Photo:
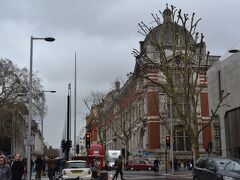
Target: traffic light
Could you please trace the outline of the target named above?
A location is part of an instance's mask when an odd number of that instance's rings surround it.
[[[170,136],[166,136],[166,149],[170,149],[171,148],[170,143]]]
[[[64,149],[70,150],[70,149],[72,146],[72,141],[71,140],[67,140],[65,143],[65,148]]]
[[[86,149],[89,149],[91,144],[91,133],[86,133],[86,142],[85,140]]]
[[[66,143],[64,138],[61,142],[62,153],[63,152],[64,152],[66,148]]]
[[[76,147],[76,154],[79,154],[79,144],[77,144]]]

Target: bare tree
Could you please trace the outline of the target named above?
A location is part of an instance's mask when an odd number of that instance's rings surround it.
[[[134,119],[133,116],[133,112],[131,107],[130,106],[125,109],[123,109],[118,105],[117,111],[115,113],[115,119],[108,123],[109,129],[110,127],[113,132],[113,138],[116,139],[116,138],[121,140],[123,145],[125,145],[125,152],[124,157],[125,155],[125,161],[128,161],[129,143],[130,140],[134,131],[135,131],[138,124],[143,122],[138,121],[140,120],[138,119]]]
[[[219,100],[219,104],[215,110],[211,110],[210,118],[207,125],[203,125],[201,119],[199,119],[197,115],[200,101],[200,96],[202,91],[207,89],[207,81],[206,72],[215,60],[206,50],[205,42],[203,40],[205,35],[196,32],[196,27],[201,19],[195,19],[195,12],[190,16],[187,14],[182,14],[181,10],[177,10],[173,5],[170,10],[167,6],[164,12],[159,11],[159,14],[152,14],[153,19],[157,26],[155,27],[150,26],[142,22],[138,24],[140,29],[139,33],[146,37],[140,47],[140,51],[134,48],[133,52],[140,70],[133,72],[133,75],[146,79],[148,84],[159,88],[159,91],[166,94],[172,101],[174,114],[174,118],[180,120],[182,124],[183,124],[191,139],[194,161],[199,157],[199,142],[198,142],[200,133],[212,122],[213,118],[217,111],[221,106],[224,98],[228,97],[228,94],[223,95]],[[163,19],[163,23],[160,22],[161,16]]]
[[[99,140],[99,143],[103,145],[105,142],[104,138],[105,130],[106,127],[105,120],[103,112],[104,100],[104,93],[98,92],[91,92],[90,96],[84,100],[85,104],[90,112],[94,114],[93,116],[94,116],[87,125],[87,126],[91,127],[92,125],[96,125],[97,127],[97,132]],[[89,108],[89,103],[92,106],[90,107]]]

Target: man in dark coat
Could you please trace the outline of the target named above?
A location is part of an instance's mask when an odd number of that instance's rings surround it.
[[[117,167],[116,170],[115,175],[114,175],[112,180],[114,180],[116,178],[117,179],[119,173],[121,175],[121,179],[124,180],[123,175],[123,170],[122,172],[123,165],[122,156],[120,155],[116,162]]]
[[[41,179],[41,177],[42,171],[44,167],[43,166],[43,161],[41,156],[38,156],[35,161],[35,170],[36,172],[35,179]]]
[[[24,164],[21,159],[21,155],[20,154],[16,154],[15,157],[15,158],[11,164],[12,176],[12,180],[21,180],[24,173]]]
[[[48,172],[48,176],[50,180],[52,180],[54,178],[55,174],[55,169],[56,165],[55,167],[55,161],[52,154],[51,153],[48,157],[48,158],[46,162],[47,167],[46,167]]]

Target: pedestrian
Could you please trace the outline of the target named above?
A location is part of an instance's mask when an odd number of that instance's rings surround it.
[[[24,179],[28,179],[27,178],[28,173],[27,175],[27,169],[28,159],[27,158],[23,158],[22,163],[23,161],[24,169]],[[30,159],[30,164],[31,162],[30,167],[30,177],[32,177],[32,173],[34,169],[34,163],[32,159]]]
[[[42,175],[45,176],[46,174],[46,157],[43,157],[42,160],[42,164],[43,162],[42,167],[43,165]]]
[[[12,174],[10,165],[8,164],[7,163],[6,157],[4,155],[0,155],[0,180],[12,180]]]
[[[36,173],[35,178],[36,180],[39,179],[40,180],[41,178],[42,171],[44,167],[43,166],[43,161],[41,156],[38,156],[35,161],[35,169]]]
[[[157,175],[159,172],[159,170],[160,162],[156,156],[156,159],[154,161],[154,171]]]
[[[113,175],[113,180],[116,178],[117,180],[119,172],[117,170],[118,163],[118,159],[116,159],[114,163],[114,169],[116,170],[114,176]]]
[[[177,171],[179,166],[178,163],[179,165],[177,158],[175,156],[173,160],[174,166],[174,170]]]
[[[12,180],[21,180],[24,173],[24,164],[21,158],[21,154],[17,153],[14,158],[14,159],[11,164],[12,178]]]
[[[123,165],[122,156],[120,155],[116,162],[116,167],[117,165],[116,170],[116,171],[114,175],[112,180],[114,180],[116,178],[117,179],[119,173],[121,175],[121,179],[124,180],[123,175],[123,170],[122,172]]]
[[[98,158],[94,159],[92,170],[92,178],[96,179],[100,179],[101,174],[100,163],[98,159],[96,159]]]
[[[54,178],[55,174],[55,161],[52,154],[50,154],[47,159],[46,163],[46,167],[48,174],[49,179],[52,180]]]

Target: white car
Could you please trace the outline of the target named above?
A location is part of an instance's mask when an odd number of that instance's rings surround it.
[[[61,179],[64,180],[76,179],[77,178],[84,180],[91,180],[92,172],[86,161],[80,160],[70,160],[72,161],[67,161],[65,166],[63,170],[62,169],[62,174]]]

